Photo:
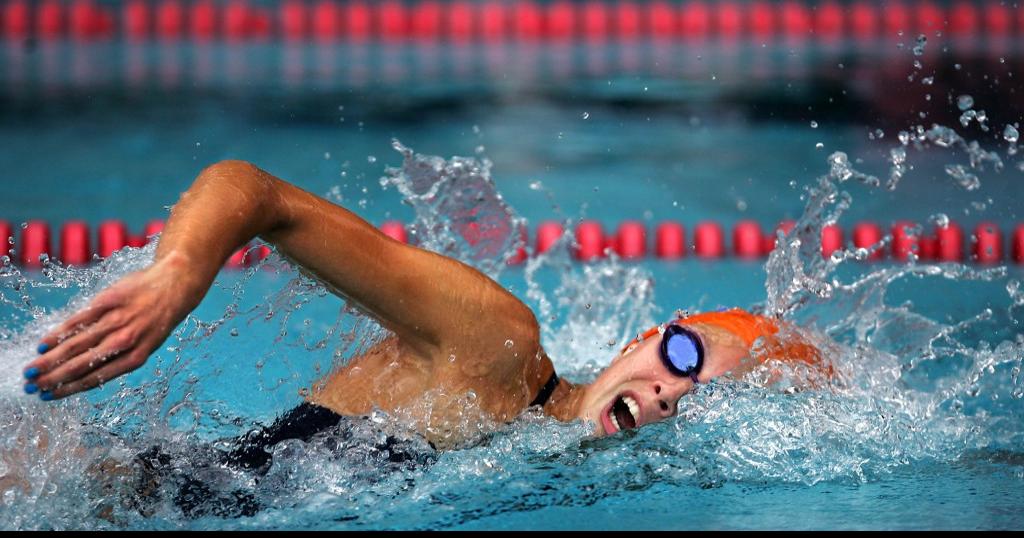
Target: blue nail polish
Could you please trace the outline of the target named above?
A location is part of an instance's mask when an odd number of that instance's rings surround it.
[[[49,401],[53,400],[53,395],[51,391],[42,391],[39,396],[42,401]]]
[[[24,371],[24,377],[29,380],[32,380],[38,377],[40,373],[38,368],[33,367]]]
[[[38,391],[38,387],[33,383],[29,383],[24,386],[24,390],[26,394],[33,394],[37,392]]]
[[[37,349],[38,354],[43,354],[47,352],[50,348],[49,344],[44,343],[40,343]]]

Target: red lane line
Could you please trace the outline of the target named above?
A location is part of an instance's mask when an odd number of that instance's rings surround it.
[[[66,35],[85,40],[112,36],[116,31],[130,39],[185,37],[187,29],[197,39],[223,38],[230,40],[258,39],[276,36],[286,40],[331,39],[341,35],[353,40],[421,38],[488,41],[508,39],[601,40],[611,37],[630,40],[639,36],[658,38],[689,38],[713,35],[727,40],[748,36],[762,40],[778,38],[836,40],[848,35],[860,40],[894,36],[900,32],[933,34],[944,30],[957,37],[1007,36],[1024,30],[1024,8],[1006,2],[961,0],[946,3],[929,0],[894,0],[880,5],[866,0],[808,2],[792,0],[707,1],[567,0],[505,2],[501,0],[421,0],[413,1],[391,0],[283,0],[270,10],[248,0],[126,0],[117,17],[99,0],[6,0],[0,10],[0,32],[7,37],[37,36],[42,39],[60,39]]]

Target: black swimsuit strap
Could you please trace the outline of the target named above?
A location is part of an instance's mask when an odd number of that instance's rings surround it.
[[[541,388],[536,397],[530,404],[530,406],[539,406],[543,407],[546,403],[557,386],[559,382],[558,375],[554,372],[552,372],[551,376],[542,388]]]

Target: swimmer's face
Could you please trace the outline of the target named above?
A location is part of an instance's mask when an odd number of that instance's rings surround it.
[[[588,388],[581,403],[580,417],[596,423],[596,434],[600,436],[611,435],[623,430],[662,420],[676,415],[678,400],[693,388],[694,382],[688,377],[681,377],[670,372],[662,361],[659,352],[661,336],[656,334],[613,358],[611,363]],[[705,361],[698,378],[703,383],[734,368],[747,353],[746,348],[716,327],[700,324],[687,325],[700,338],[705,350]]]

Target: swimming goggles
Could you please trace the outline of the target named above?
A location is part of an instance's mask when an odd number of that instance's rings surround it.
[[[689,377],[694,383],[698,383],[698,375],[703,365],[704,359],[704,348],[700,339],[693,331],[676,324],[671,324],[664,328],[655,327],[640,335],[622,350],[623,355],[647,338],[661,332],[662,336],[659,353],[664,364],[671,373],[680,377]]]

